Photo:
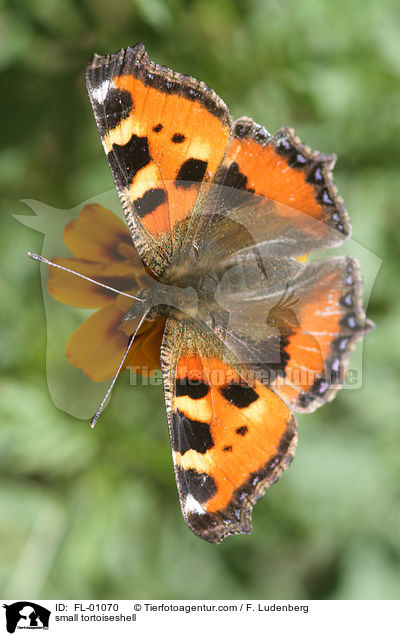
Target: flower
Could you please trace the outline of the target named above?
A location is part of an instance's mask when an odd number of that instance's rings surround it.
[[[83,373],[94,382],[104,382],[115,375],[138,321],[123,321],[124,316],[134,301],[125,295],[119,294],[58,268],[50,267],[48,289],[53,298],[60,302],[78,307],[97,310],[76,329],[67,342],[66,357],[74,367],[82,369]],[[53,258],[52,262],[107,285],[121,292],[135,295],[143,285],[143,278],[148,275],[133,245],[129,230],[122,221],[109,210],[98,204],[88,204],[80,212],[78,218],[66,225],[62,239],[75,258]],[[165,319],[159,318],[154,321],[144,321],[136,336],[123,367],[134,366],[136,372],[153,374],[160,366],[160,349]]]

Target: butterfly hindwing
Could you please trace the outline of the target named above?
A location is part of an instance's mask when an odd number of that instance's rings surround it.
[[[211,182],[226,152],[231,124],[229,112],[220,98],[203,83],[152,62],[142,44],[134,47],[106,57],[95,55],[87,69],[87,85],[98,128],[130,229],[138,251],[155,273],[162,271],[182,241],[176,227],[192,213],[201,183]]]
[[[312,411],[332,399],[345,380],[347,371],[349,356],[355,345],[373,325],[366,317],[362,305],[362,285],[358,263],[352,257],[338,257],[322,262],[313,262],[308,267],[308,282],[294,291],[291,310],[277,308],[276,317],[282,334],[286,359],[285,378],[278,386],[272,383],[276,391],[295,411],[306,412]]]
[[[362,285],[357,262],[350,257],[336,257],[331,259],[303,264],[294,259],[271,258],[248,260],[228,269],[221,278],[214,293],[218,302],[209,321],[209,327],[233,355],[256,374],[257,378],[276,392],[294,411],[311,411],[332,398],[344,380],[349,355],[355,344],[371,326],[362,307]]]
[[[296,421],[283,401],[270,389],[258,382],[239,374],[224,358],[217,340],[196,327],[187,323],[183,326],[171,319],[167,324],[161,355],[166,403],[176,478],[183,515],[188,526],[200,537],[217,544],[228,534],[251,532],[251,510],[253,505],[289,464],[293,456],[297,439]]]

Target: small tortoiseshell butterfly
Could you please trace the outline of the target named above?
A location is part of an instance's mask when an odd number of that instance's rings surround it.
[[[217,544],[230,534],[251,532],[251,507],[290,464],[296,448],[297,426],[293,411],[308,412],[331,400],[342,382],[349,351],[370,325],[361,305],[361,283],[357,262],[348,256],[307,263],[307,253],[339,245],[350,235],[350,222],[331,178],[335,157],[317,153],[304,146],[288,127],[272,135],[245,116],[233,122],[225,104],[206,84],[151,62],[142,44],[110,56],[95,55],[87,69],[87,86],[97,125],[132,237],[152,284],[143,288],[124,320],[166,320],[161,347],[161,364],[176,480],[184,519],[195,535]]]

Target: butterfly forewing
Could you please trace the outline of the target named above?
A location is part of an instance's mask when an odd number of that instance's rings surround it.
[[[114,55],[104,57],[95,55],[87,69],[87,85],[97,124],[116,185],[136,247],[148,266],[157,274],[163,272],[182,244],[182,221],[187,221],[193,211],[201,184],[212,181],[224,156],[228,142],[231,122],[229,112],[220,98],[202,82],[174,72],[151,61],[141,44]]]

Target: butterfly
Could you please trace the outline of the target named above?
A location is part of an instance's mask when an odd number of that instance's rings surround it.
[[[233,121],[225,104],[208,85],[152,62],[141,43],[111,56],[94,56],[86,70],[87,87],[100,135],[134,245],[148,274],[147,283],[127,311],[125,321],[164,320],[160,358],[175,475],[183,517],[189,528],[201,538],[217,544],[228,535],[251,532],[252,507],[290,464],[297,444],[297,423],[293,412],[309,412],[332,399],[343,382],[349,352],[372,324],[366,320],[361,298],[361,280],[357,261],[349,256],[307,262],[307,254],[339,245],[350,236],[350,222],[331,176],[336,157],[311,151],[285,126],[273,135],[246,116]]]

